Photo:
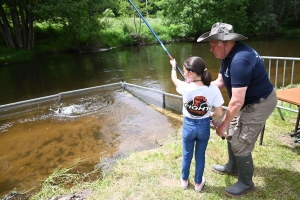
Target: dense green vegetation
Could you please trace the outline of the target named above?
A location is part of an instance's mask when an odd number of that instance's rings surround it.
[[[0,28],[2,35],[0,42],[0,62],[12,62],[30,58],[37,54],[46,54],[67,51],[78,51],[128,45],[138,45],[156,42],[155,38],[127,0],[64,0],[60,1],[52,0],[1,0],[0,13]],[[196,38],[201,34],[210,30],[212,24],[219,21],[233,24],[236,32],[250,36],[256,35],[279,36],[299,35],[300,29],[299,21],[300,11],[300,0],[290,0],[286,1],[276,0],[201,0],[131,0],[151,25],[154,30],[163,42]]]

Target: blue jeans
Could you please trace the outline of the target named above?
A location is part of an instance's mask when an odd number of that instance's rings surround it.
[[[201,183],[205,165],[205,153],[210,135],[210,118],[198,119],[193,119],[184,117],[183,121],[182,136],[183,153],[182,168],[182,180],[188,180],[189,175],[190,171],[190,167],[193,156],[194,150],[195,145],[195,163],[196,161],[195,170],[195,175],[194,179],[195,183],[199,184]]]

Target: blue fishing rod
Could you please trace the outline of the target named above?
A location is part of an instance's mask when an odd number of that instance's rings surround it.
[[[143,20],[150,30],[160,44],[168,56],[169,56],[170,60],[173,60],[173,58],[163,44],[156,34],[147,21],[140,12],[137,8],[133,3],[131,0],[128,0],[129,2],[133,7],[139,15]],[[176,68],[184,79],[185,79],[185,78],[182,72],[176,63]]]

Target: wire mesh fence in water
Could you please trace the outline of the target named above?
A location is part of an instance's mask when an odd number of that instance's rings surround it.
[[[82,114],[90,112],[98,107],[97,102],[104,103],[99,99],[97,99],[97,94],[103,93],[107,91],[115,91],[122,88],[120,83],[115,83],[111,84],[94,87],[86,88],[72,91],[62,92],[58,94],[27,100],[8,104],[0,105],[0,120],[7,117],[19,115],[30,112],[34,112],[38,110],[44,110],[42,109],[50,110],[57,114],[63,115],[64,114],[71,114],[75,115],[78,114]],[[76,102],[72,102],[74,107],[65,108],[61,108],[72,99],[77,99]],[[82,105],[84,106],[77,106]],[[68,110],[61,110],[66,109]]]
[[[168,109],[173,111],[180,112],[182,111],[182,96],[172,94],[168,93],[158,90],[144,87],[132,84],[126,83],[124,89],[134,95],[138,98],[144,102],[148,104],[157,106]]]

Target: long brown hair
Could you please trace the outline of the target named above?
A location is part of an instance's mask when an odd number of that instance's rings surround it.
[[[194,56],[186,59],[183,64],[185,68],[189,71],[191,71],[195,73],[199,76],[200,76],[202,81],[204,85],[209,86],[210,86],[211,80],[211,73],[207,70],[206,65],[203,59],[199,57],[195,56]]]

